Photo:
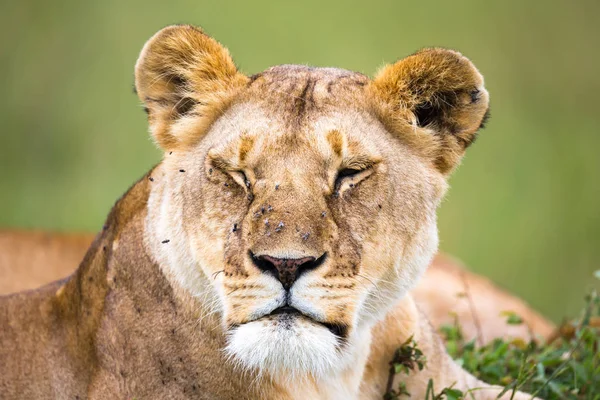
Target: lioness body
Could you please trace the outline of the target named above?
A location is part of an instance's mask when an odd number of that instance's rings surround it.
[[[447,188],[447,178],[483,123],[489,103],[482,76],[468,59],[454,51],[429,48],[383,69],[375,79],[340,69],[280,65],[250,78],[238,72],[225,47],[191,25],[164,28],[146,43],[136,65],[136,91],[148,109],[151,134],[166,154],[162,162],[128,192],[114,207],[103,229],[74,275],[64,281],[37,291],[9,296],[0,300],[0,389],[7,397],[176,398],[347,399],[380,398],[384,393],[392,351],[412,335],[429,360],[425,369],[400,378],[415,398],[424,398],[430,377],[437,387],[480,388],[472,394],[479,399],[495,399],[501,389],[478,381],[450,360],[436,334],[408,294],[432,260],[438,245],[436,210]],[[514,399],[528,398],[518,392]]]
[[[20,291],[35,289],[59,279],[66,278],[74,272],[94,239],[96,234],[70,234],[20,230],[0,230],[0,295],[8,294]]]
[[[456,260],[444,254],[438,254],[416,286],[411,292],[416,303],[429,319],[435,328],[454,323],[455,318],[460,324],[466,340],[477,339],[487,343],[497,337],[517,337],[527,340],[533,334],[545,339],[556,327],[520,299],[496,286],[488,279],[469,271]],[[96,235],[92,234],[70,234],[33,231],[7,231],[0,231],[0,295],[37,288],[53,281],[67,277],[75,271]],[[523,318],[524,324],[508,325],[503,313],[510,310]]]

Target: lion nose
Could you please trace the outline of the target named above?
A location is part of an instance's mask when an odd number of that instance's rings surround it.
[[[324,253],[321,257],[317,258],[313,257],[293,258],[277,258],[266,255],[252,256],[253,262],[258,268],[264,272],[273,274],[282,284],[285,290],[289,290],[295,281],[304,273],[314,269],[321,265],[325,261],[326,253]]]

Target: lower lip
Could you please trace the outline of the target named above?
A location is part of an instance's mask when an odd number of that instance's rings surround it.
[[[269,314],[264,317],[270,317],[281,316],[287,319],[291,317],[302,317],[310,322],[315,324],[320,325],[328,329],[332,334],[341,339],[345,339],[347,332],[347,327],[341,325],[324,323],[316,320],[312,318],[306,316],[297,310],[293,308],[289,308],[285,308],[276,310],[270,314]]]
[[[281,307],[268,314],[269,315],[283,315],[281,314],[290,315],[296,314],[300,315],[301,313],[296,309],[292,307]]]

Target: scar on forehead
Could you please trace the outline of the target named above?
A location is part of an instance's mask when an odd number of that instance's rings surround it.
[[[334,153],[339,157],[341,157],[343,148],[344,138],[342,134],[337,130],[332,130],[327,133],[327,139]]]
[[[239,153],[238,155],[240,163],[244,162],[249,153],[252,149],[254,145],[255,140],[253,136],[246,135],[242,135],[239,149]]]

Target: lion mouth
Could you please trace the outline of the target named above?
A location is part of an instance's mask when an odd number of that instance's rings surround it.
[[[344,324],[334,323],[330,323],[316,320],[311,317],[306,315],[297,309],[291,306],[287,305],[286,306],[282,306],[275,309],[265,316],[268,317],[282,315],[287,319],[297,317],[303,318],[308,320],[313,323],[324,326],[326,328],[335,336],[342,340],[346,338],[348,331],[348,327]]]
[[[300,311],[293,307],[288,305],[284,306],[282,306],[275,309],[270,313],[268,314],[269,316],[276,315],[284,314],[291,315],[297,314],[302,315]]]

